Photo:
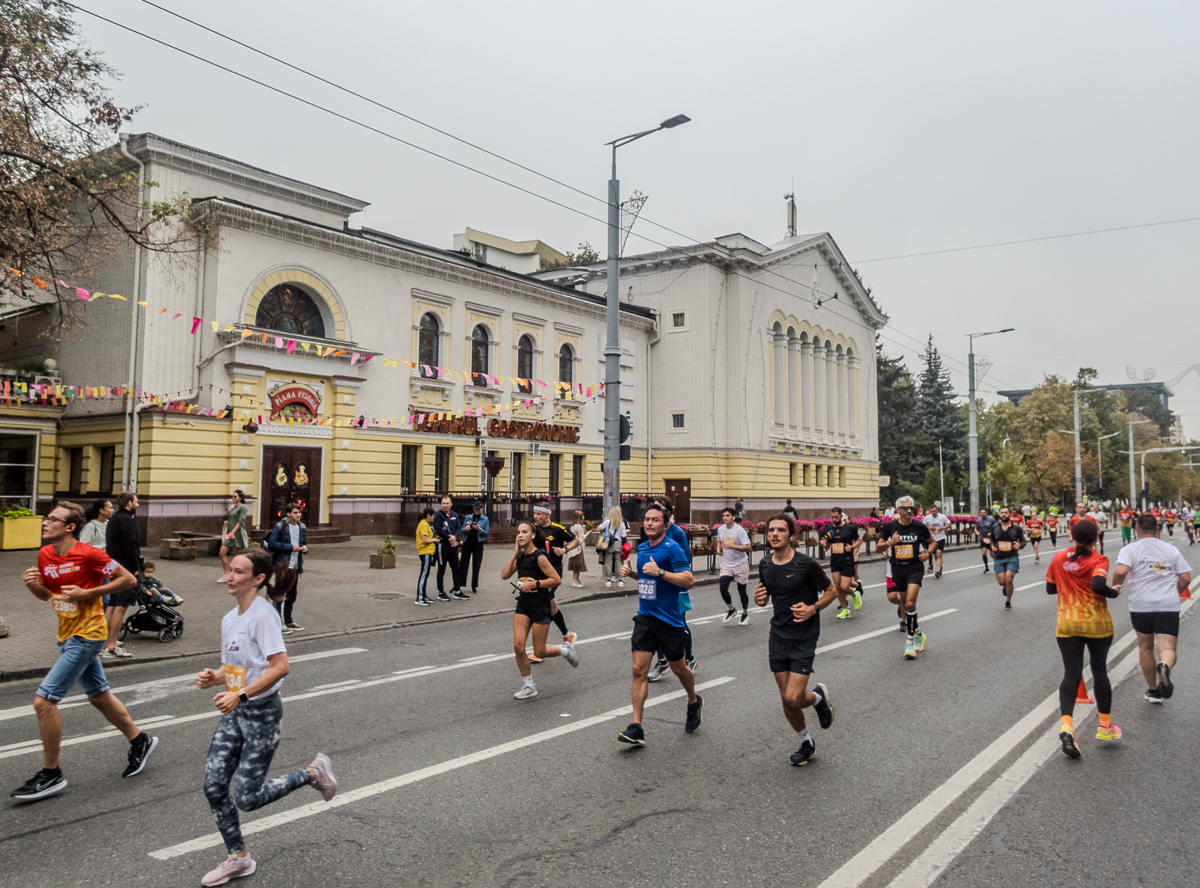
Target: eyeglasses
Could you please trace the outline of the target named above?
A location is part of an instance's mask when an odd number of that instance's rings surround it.
[[[42,522],[43,524],[48,523],[58,522],[63,523],[67,523],[65,519],[47,516]]]

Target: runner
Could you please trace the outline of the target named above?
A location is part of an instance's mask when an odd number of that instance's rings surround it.
[[[221,715],[208,752],[204,778],[204,790],[229,857],[202,878],[202,886],[217,886],[254,873],[257,865],[244,846],[237,810],[252,811],[274,802],[305,785],[311,785],[329,802],[339,788],[328,756],[319,752],[309,767],[268,781],[266,775],[280,740],[283,709],[279,688],[290,670],[278,612],[260,594],[270,579],[274,568],[272,556],[262,549],[233,557],[227,582],[228,592],[238,604],[224,616],[221,625],[221,665],[216,671],[206,667],[196,676],[199,689],[225,686],[212,698]],[[232,795],[229,785],[237,777]]]
[[[1102,555],[1105,550],[1105,534],[1109,521],[1107,514],[1103,512],[1099,504],[1093,503],[1090,508],[1087,516],[1096,523],[1099,531],[1099,551]]]
[[[534,509],[534,521],[544,541],[543,547],[550,565],[560,578],[564,575],[563,566],[564,554],[578,548],[582,552],[582,541],[561,525],[551,521],[551,510],[545,505],[536,505]],[[559,630],[564,642],[573,645],[577,639],[576,633],[569,631],[561,611],[558,606],[554,589],[550,590],[551,618]],[[533,662],[540,662],[540,656],[535,653]]]
[[[672,502],[666,497],[658,497],[653,501],[661,506],[667,522],[665,533],[666,538],[675,543],[686,555],[691,570],[691,557],[690,546],[687,535],[674,521]],[[684,633],[685,657],[688,668],[694,672],[698,666],[693,653],[693,637],[686,623],[686,613],[692,610],[690,591],[684,590],[680,592],[680,605],[684,622]],[[659,649],[658,658],[648,674],[648,681],[658,681],[669,668],[664,650]]]
[[[1180,596],[1191,584],[1190,567],[1176,547],[1159,539],[1153,516],[1143,516],[1138,519],[1137,529],[1138,541],[1120,550],[1113,578],[1113,588],[1119,591],[1128,579],[1130,590],[1128,598],[1131,623],[1137,635],[1140,665],[1148,687],[1144,699],[1151,704],[1159,704],[1172,696],[1174,687],[1170,674],[1176,664],[1176,652],[1181,608]],[[1155,649],[1156,644],[1162,661],[1156,662]]]
[[[1080,520],[1092,520],[1095,524],[1095,520],[1089,512],[1086,504],[1082,502],[1078,502],[1076,508],[1076,513],[1069,518],[1067,528],[1069,534]],[[1099,526],[1097,523],[1097,529],[1099,532]]]
[[[1028,537],[1033,549],[1035,556],[1035,565],[1040,564],[1040,553],[1039,548],[1044,526],[1043,521],[1036,513],[1027,519],[1026,526],[1028,533]]]
[[[58,618],[57,643],[60,649],[59,658],[37,688],[34,704],[43,750],[43,768],[10,795],[19,801],[30,802],[58,794],[68,785],[60,766],[62,722],[58,704],[78,681],[90,703],[131,742],[123,778],[140,774],[159,741],[139,730],[118,698],[111,691],[99,658],[109,632],[100,600],[104,594],[117,594],[136,586],[136,578],[103,551],[76,540],[85,523],[84,511],[78,504],[62,501],[42,521],[42,537],[46,544],[38,551],[37,566],[29,568],[22,574],[25,585],[36,598],[50,602]]]
[[[779,514],[768,520],[767,540],[773,554],[760,564],[760,580],[755,593],[755,603],[764,608],[770,599],[773,605],[768,647],[770,668],[777,683],[785,715],[800,744],[789,760],[793,766],[806,766],[815,754],[815,743],[807,731],[803,708],[813,706],[822,729],[830,728],[834,718],[834,709],[827,686],[817,682],[815,691],[809,691],[808,686],[820,633],[820,613],[839,592],[836,572],[833,584],[814,559],[791,548],[796,525],[789,515]],[[850,554],[834,553],[833,558],[849,562]],[[840,509],[834,513],[841,519]],[[841,545],[849,545],[843,537]]]
[[[1093,551],[1099,531],[1095,522],[1079,520],[1071,528],[1071,537],[1077,545],[1055,555],[1048,569],[1046,580],[1047,594],[1058,595],[1057,640],[1064,666],[1064,674],[1059,690],[1062,724],[1059,737],[1063,753],[1072,758],[1080,756],[1074,728],[1073,715],[1082,677],[1085,650],[1089,656],[1100,725],[1095,739],[1113,742],[1121,737],[1121,729],[1111,721],[1112,688],[1107,672],[1107,656],[1113,639],[1113,624],[1105,599],[1115,598],[1118,592],[1107,585],[1108,558]]]
[[[883,526],[876,551],[888,553],[893,579],[893,591],[888,595],[889,601],[897,604],[906,627],[907,639],[904,656],[911,660],[924,649],[927,638],[918,625],[917,600],[924,576],[924,563],[928,557],[928,549],[931,543],[931,534],[926,525],[912,521],[914,500],[906,496],[897,500],[895,506],[898,517]]]
[[[631,640],[633,675],[631,693],[634,721],[618,735],[618,741],[638,746],[645,746],[645,734],[642,726],[644,706],[648,693],[648,675],[655,652],[662,649],[666,654],[670,670],[678,677],[687,695],[685,732],[692,733],[701,725],[703,698],[695,692],[694,674],[684,659],[685,628],[679,595],[693,586],[694,580],[686,554],[674,543],[666,538],[667,516],[661,504],[651,503],[646,509],[643,518],[643,533],[647,539],[638,545],[636,568],[628,562],[622,565],[622,576],[636,576],[638,581],[639,607]]]
[[[946,542],[946,528],[952,523],[948,517],[940,513],[938,504],[934,504],[922,522],[930,529],[932,540],[931,554],[936,557],[936,563],[935,578],[940,579],[943,571],[943,554]]]
[[[1046,517],[1046,529],[1050,537],[1052,548],[1057,549],[1057,538],[1059,527],[1059,517],[1055,509],[1051,509],[1049,513]]]
[[[1178,513],[1170,505],[1163,511],[1163,518],[1168,534],[1168,538],[1173,538],[1173,533],[1178,517]]]
[[[720,594],[728,609],[722,623],[729,623],[737,614],[729,590],[731,584],[736,583],[742,611],[738,626],[747,626],[749,597],[747,591],[749,572],[749,553],[752,549],[751,539],[742,526],[736,523],[736,510],[732,507],[726,507],[722,513],[723,524],[717,529],[717,549],[722,558],[719,583]]]
[[[998,524],[991,511],[985,507],[980,509],[980,515],[975,524],[974,529],[980,546],[984,568],[983,574],[989,574],[989,565],[988,556],[989,550],[988,541]]]
[[[537,691],[532,677],[531,660],[526,651],[527,641],[532,631],[534,654],[538,662],[547,657],[562,656],[573,668],[578,666],[580,659],[569,642],[564,641],[561,646],[547,647],[545,643],[552,619],[553,591],[561,582],[561,576],[554,568],[547,553],[547,541],[542,535],[540,526],[528,521],[519,523],[513,553],[501,572],[501,578],[507,580],[515,574],[520,582],[513,584],[519,588],[513,622],[513,648],[523,685],[513,696],[517,701],[537,697]]]
[[[1199,508],[1192,512],[1191,528],[1189,534],[1189,545],[1192,545],[1196,537],[1200,536],[1200,508]]]
[[[1135,516],[1134,511],[1127,505],[1118,511],[1117,516],[1121,534],[1122,546],[1132,543],[1133,533],[1133,527]]]
[[[854,556],[862,545],[857,528],[847,521],[841,508],[836,506],[831,509],[831,524],[820,537],[820,545],[823,550],[828,550],[830,555],[830,569],[840,609],[835,619],[842,620],[852,617],[849,605],[851,600],[855,611],[861,607],[861,595],[854,587]],[[792,533],[794,536],[794,521]]]
[[[991,534],[990,545],[993,557],[996,579],[1005,597],[1005,610],[1012,610],[1012,599],[1015,577],[1020,569],[1020,551],[1026,545],[1023,530],[1011,520],[1011,514],[1008,507],[1001,507],[998,528]]]

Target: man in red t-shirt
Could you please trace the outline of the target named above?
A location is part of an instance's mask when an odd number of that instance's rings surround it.
[[[1026,522],[1026,528],[1028,533],[1028,537],[1033,549],[1035,556],[1035,564],[1040,564],[1040,556],[1039,547],[1044,527],[1044,523],[1035,511]]]
[[[29,802],[57,794],[67,785],[60,767],[62,724],[58,704],[78,681],[91,704],[130,741],[128,764],[122,776],[127,777],[140,773],[158,741],[142,732],[134,723],[123,704],[112,693],[98,657],[105,644],[108,632],[101,601],[102,595],[118,593],[136,585],[135,577],[102,551],[76,539],[86,520],[81,506],[61,501],[42,522],[43,541],[47,543],[38,553],[38,566],[27,569],[22,576],[26,586],[39,600],[50,601],[58,617],[59,658],[37,689],[34,705],[43,747],[43,769],[11,794],[16,800]]]
[[[1177,521],[1178,513],[1172,508],[1168,507],[1163,513],[1162,517],[1167,529],[1169,538],[1173,538],[1173,533],[1175,525]]]

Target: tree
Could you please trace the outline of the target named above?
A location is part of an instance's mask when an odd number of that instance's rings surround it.
[[[576,252],[568,251],[564,254],[566,257],[565,261],[551,262],[544,265],[542,271],[560,267],[583,266],[595,263],[601,259],[598,251],[587,241],[580,243]]]
[[[131,164],[113,147],[118,130],[137,110],[116,105],[102,82],[115,74],[81,39],[67,4],[58,0],[0,0],[0,261],[0,286],[28,301],[44,302],[53,295],[64,309],[78,303],[75,291],[57,283],[62,274],[86,274],[90,262],[129,241],[160,252],[194,248],[195,231],[174,224],[182,219],[188,203],[183,199],[142,205]]]
[[[883,500],[892,500],[902,495],[919,495],[919,490],[914,491],[913,485],[920,481],[922,475],[914,473],[914,466],[925,448],[925,442],[919,425],[917,388],[911,374],[901,359],[888,358],[883,351],[878,336],[876,342],[878,375],[877,396],[878,403],[880,472],[891,476],[891,484],[880,492]]]
[[[930,446],[920,457],[915,467],[918,473],[932,465],[937,466],[937,445],[942,444],[943,459],[946,463],[956,464],[965,457],[966,445],[966,428],[960,420],[960,412],[954,403],[956,396],[950,378],[949,370],[945,368],[931,334],[923,353],[924,367],[919,377],[918,392],[918,421],[923,436]]]
[[[1013,449],[1004,448],[998,456],[990,462],[987,472],[987,478],[992,490],[993,498],[1004,503],[1017,504],[1025,501],[1028,497],[1028,479],[1021,456]]]

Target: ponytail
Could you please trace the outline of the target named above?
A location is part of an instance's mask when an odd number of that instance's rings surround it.
[[[1067,558],[1072,561],[1084,558],[1089,554],[1097,542],[1099,531],[1098,525],[1090,519],[1084,518],[1075,523],[1074,527],[1070,528],[1070,534],[1076,545],[1074,552]]]

